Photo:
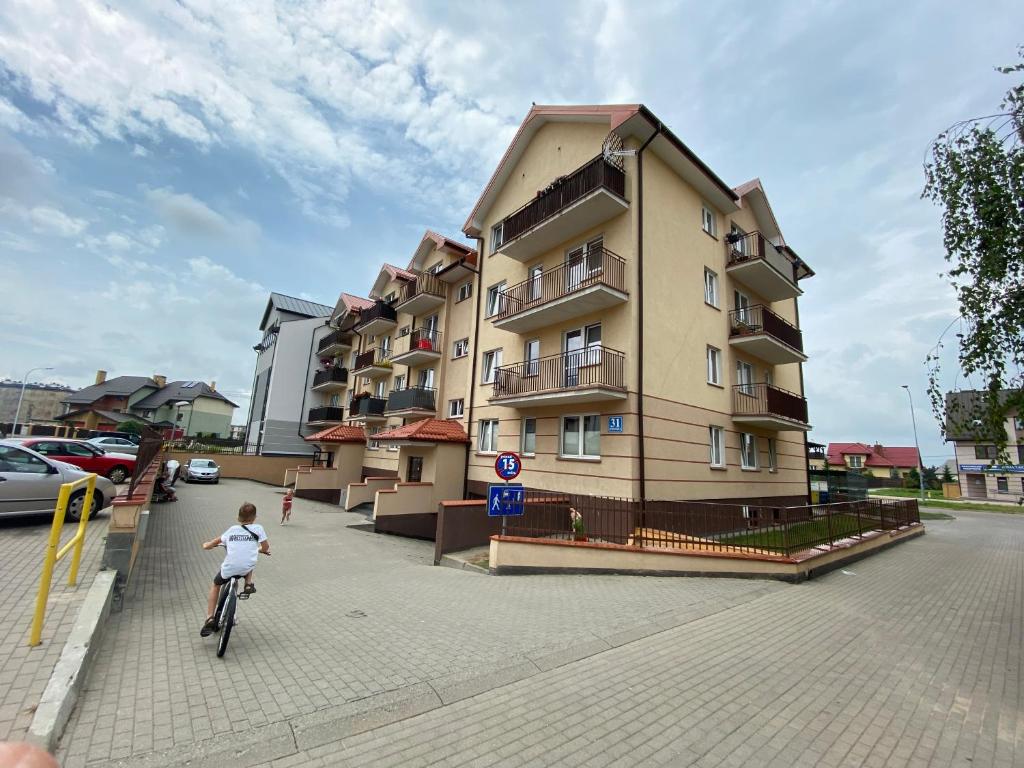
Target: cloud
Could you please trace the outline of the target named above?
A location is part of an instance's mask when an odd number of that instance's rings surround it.
[[[180,233],[191,236],[216,239],[228,239],[241,236],[247,239],[252,239],[260,235],[260,227],[255,222],[242,218],[230,220],[190,194],[176,192],[169,188],[145,189],[145,197],[163,219]]]
[[[28,207],[10,198],[0,198],[0,217],[6,217],[23,222],[35,233],[43,235],[54,235],[59,237],[70,238],[80,234],[89,226],[87,220],[70,216],[62,211],[52,207],[43,205]]]

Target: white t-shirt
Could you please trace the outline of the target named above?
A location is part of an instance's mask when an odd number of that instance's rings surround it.
[[[222,534],[220,538],[227,551],[220,570],[222,578],[229,578],[233,576],[244,575],[254,568],[258,559],[259,544],[267,539],[266,532],[260,524],[252,523],[245,526],[251,530],[252,534],[244,529],[241,524],[235,524]],[[258,540],[254,539],[252,533],[257,535]]]

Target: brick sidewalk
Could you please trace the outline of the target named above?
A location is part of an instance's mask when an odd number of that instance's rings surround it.
[[[276,489],[249,482],[224,480],[219,486],[180,486],[178,503],[153,508],[144,551],[121,613],[111,615],[97,659],[58,753],[65,768],[187,746],[217,737],[271,733],[271,726],[389,691],[416,691],[418,686],[525,663],[547,669],[613,645],[788,589],[784,584],[751,580],[558,576],[497,578],[432,566],[433,544],[346,528],[363,517],[313,502],[297,500],[292,525],[278,527],[280,496]],[[261,560],[257,570],[258,595],[240,605],[240,621],[225,659],[216,659],[214,639],[199,638],[206,592],[223,553],[202,551],[198,544],[227,528],[242,500],[254,501],[271,538],[273,557]]]
[[[4,618],[0,629],[0,740],[20,740],[24,738],[36,707],[63,648],[64,642],[78,616],[78,611],[98,570],[109,519],[109,510],[102,512],[88,525],[77,587],[66,586],[71,554],[62,560],[55,569],[41,645],[31,649],[27,644],[51,522],[44,516],[35,516],[29,519],[5,519],[0,522],[0,614]],[[61,542],[65,543],[75,534],[76,526],[69,523],[63,528]]]

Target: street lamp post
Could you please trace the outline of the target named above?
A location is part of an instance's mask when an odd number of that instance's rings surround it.
[[[908,385],[900,385],[906,390],[910,402],[910,406],[914,436],[915,446],[917,452],[918,458],[919,484],[920,488],[920,501],[925,502],[925,493],[923,475],[923,466],[916,428],[916,419],[914,411],[912,396]]]
[[[180,420],[180,407],[191,405],[189,401],[182,400],[175,402],[176,413],[175,428]],[[191,410],[190,412],[188,425],[185,429],[182,438],[188,438],[188,431],[190,427],[191,419]]]
[[[35,371],[53,370],[53,367],[37,367],[31,369],[24,374],[20,391],[14,422],[11,431],[12,436],[17,436],[17,427],[21,408],[28,377]]]

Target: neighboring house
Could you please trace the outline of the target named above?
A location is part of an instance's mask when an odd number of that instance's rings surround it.
[[[953,442],[958,470],[961,495],[972,498],[1024,498],[1024,417],[1012,410],[1009,414],[1004,425],[1006,442],[1005,457],[998,456],[994,438],[983,431],[982,422],[972,417],[986,393],[975,391],[947,392],[946,399],[946,440]]]
[[[130,406],[132,412],[157,425],[173,425],[174,433],[189,436],[214,436],[227,439],[231,433],[231,419],[237,405],[216,391],[215,383],[208,384],[196,380],[171,382]]]
[[[24,396],[22,400],[19,423],[38,422],[52,422],[64,412],[63,402],[70,395],[75,394],[72,388],[59,384],[27,383],[24,388]],[[0,423],[10,423],[14,421],[22,391],[22,383],[4,379],[0,384]]]
[[[884,446],[876,443],[872,444],[859,443],[829,443],[826,452],[827,461],[830,468],[854,470],[879,478],[905,478],[911,471],[919,468],[919,454],[915,447]],[[826,459],[819,456],[812,458],[811,469],[824,469]]]
[[[318,346],[322,338],[330,332],[327,322],[332,313],[332,307],[277,293],[271,293],[259,327],[264,337],[253,348],[257,355],[246,433],[246,451],[253,454],[311,456],[314,450],[303,438],[318,429],[307,425],[309,410],[319,402],[319,395],[312,392],[313,380],[320,365]]]

